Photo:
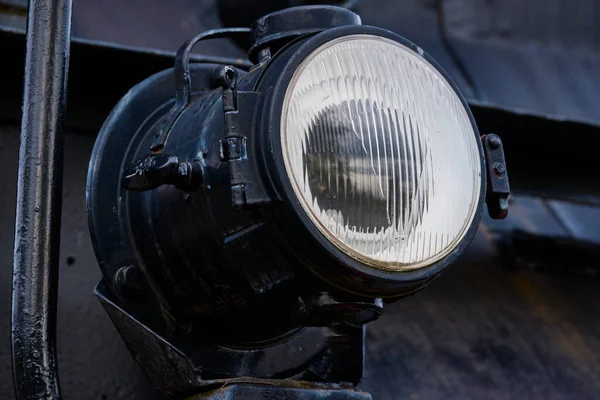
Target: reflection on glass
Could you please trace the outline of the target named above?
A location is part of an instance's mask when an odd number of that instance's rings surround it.
[[[395,270],[415,269],[439,259],[454,247],[472,220],[480,188],[480,160],[475,134],[463,105],[445,79],[418,54],[395,42],[367,35],[354,35],[332,41],[311,54],[298,69],[287,91],[282,122],[283,143],[286,166],[297,194],[310,217],[333,243],[359,260],[380,268]]]

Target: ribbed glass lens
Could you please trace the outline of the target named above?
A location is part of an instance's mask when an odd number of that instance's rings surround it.
[[[286,167],[295,192],[307,214],[325,236],[347,254],[368,265],[386,270],[403,271],[426,266],[440,259],[454,249],[472,222],[479,198],[481,181],[480,158],[476,135],[464,106],[445,78],[420,54],[397,42],[373,35],[350,35],[330,41],[310,54],[297,69],[286,92],[282,118],[282,147]]]

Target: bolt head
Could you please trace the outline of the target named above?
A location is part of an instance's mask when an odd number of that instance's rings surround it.
[[[490,148],[494,149],[494,150],[499,148],[501,146],[501,142],[500,138],[496,135],[490,135],[488,141]]]
[[[235,88],[237,81],[237,75],[236,70],[229,66],[224,66],[217,71],[217,83],[221,86],[225,88]]]
[[[115,285],[122,293],[127,294],[132,294],[136,292],[140,292],[142,289],[142,279],[141,272],[138,267],[133,265],[129,265],[121,268],[116,272],[114,280],[115,280]]]
[[[505,174],[506,170],[506,168],[504,164],[498,162],[493,165],[494,172],[498,175],[501,176]]]

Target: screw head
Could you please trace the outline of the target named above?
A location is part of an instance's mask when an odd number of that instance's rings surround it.
[[[497,149],[500,147],[501,143],[501,142],[500,138],[496,135],[490,135],[489,139],[488,140],[489,146],[493,149]]]
[[[142,279],[141,272],[138,267],[133,265],[122,267],[116,272],[114,277],[115,285],[122,293],[127,294],[133,294],[142,290]]]
[[[504,175],[506,171],[506,168],[504,164],[498,162],[493,165],[493,169],[496,174],[500,176]]]

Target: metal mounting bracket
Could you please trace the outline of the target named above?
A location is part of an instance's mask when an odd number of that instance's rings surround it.
[[[508,214],[509,205],[508,198],[510,190],[502,142],[499,136],[494,134],[482,135],[483,146],[486,160],[487,174],[487,180],[486,203],[488,207],[488,212],[491,218],[496,219],[504,219]]]
[[[261,94],[257,92],[245,91],[237,91],[236,87],[237,77],[235,71],[232,67],[223,67],[219,72],[219,79],[223,88],[223,107],[225,122],[225,139],[220,141],[220,157],[222,161],[228,162],[230,172],[232,200],[233,205],[240,206],[270,202],[272,199],[263,183],[257,163],[257,159],[255,131],[255,123]]]

